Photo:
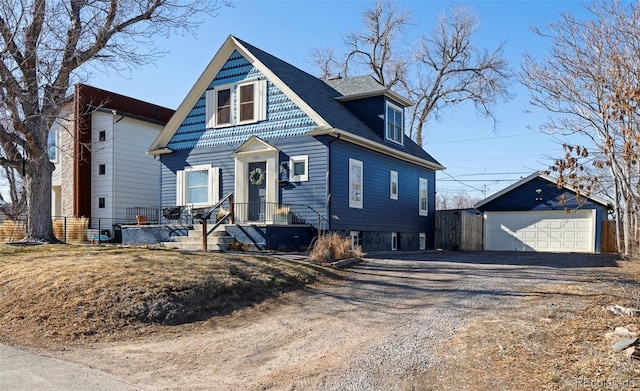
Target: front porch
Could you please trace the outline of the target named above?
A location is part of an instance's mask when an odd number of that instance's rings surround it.
[[[122,225],[122,244],[155,244],[159,243],[187,250],[202,250],[207,251],[226,250],[229,242],[235,241],[249,245],[252,250],[268,250],[295,251],[306,250],[322,225],[323,217],[312,208],[306,205],[281,204],[268,202],[253,202],[235,203],[232,193],[222,198],[219,202],[208,208],[195,208],[187,206],[141,207],[128,208],[129,217],[138,219],[139,225]]]

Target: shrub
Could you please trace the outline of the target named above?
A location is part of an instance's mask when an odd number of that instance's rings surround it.
[[[337,233],[332,233],[332,234],[321,236],[315,243],[310,251],[309,260],[322,263],[328,263],[337,261],[342,259],[353,258],[361,258],[364,254],[360,246],[358,246],[352,250],[350,238],[344,238]]]
[[[234,240],[228,244],[227,250],[234,251],[247,251],[249,250],[251,246],[249,243],[245,243]]]

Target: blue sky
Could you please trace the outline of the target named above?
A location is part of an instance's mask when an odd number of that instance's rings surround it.
[[[158,38],[157,46],[168,53],[153,65],[122,74],[96,72],[87,84],[176,109],[228,35],[232,34],[312,74],[317,74],[317,69],[313,67],[311,54],[314,49],[332,47],[338,53],[342,52],[342,38],[349,33],[364,30],[362,12],[373,5],[373,0],[320,1],[308,0],[273,1],[269,0],[235,0],[234,8],[223,8],[218,17],[205,19],[195,38],[189,35]],[[497,107],[496,116],[500,122],[494,130],[493,121],[476,116],[471,105],[462,105],[449,110],[436,122],[428,123],[424,148],[448,169],[437,174],[437,192],[450,194],[463,190],[479,200],[538,170],[548,168],[553,158],[562,154],[561,142],[538,132],[538,127],[547,117],[547,113],[531,113],[527,91],[515,81],[510,88],[514,99]],[[577,1],[513,1],[477,1],[455,2],[471,6],[478,13],[480,29],[473,42],[477,48],[493,49],[504,41],[504,54],[513,69],[518,70],[524,51],[541,57],[548,50],[548,42],[531,33],[530,26],[542,27],[560,18],[560,12],[568,11],[578,16],[586,15],[582,3]],[[449,8],[451,1],[394,1],[399,7],[408,9],[414,24],[408,31],[408,46],[417,34],[428,34],[438,16]]]

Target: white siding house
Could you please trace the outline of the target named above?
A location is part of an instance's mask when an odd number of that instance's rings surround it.
[[[147,154],[147,150],[172,114],[172,110],[96,88],[80,84],[75,86],[74,94],[57,122],[50,131],[50,159],[56,166],[52,178],[52,216],[57,217],[89,217],[91,228],[109,229],[114,224],[131,222],[126,208],[160,205],[160,164],[157,158]]]

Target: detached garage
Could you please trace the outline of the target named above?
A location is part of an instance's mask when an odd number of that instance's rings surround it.
[[[475,207],[482,212],[484,217],[483,248],[488,251],[529,251],[552,252],[580,252],[589,253],[600,252],[602,221],[607,219],[609,205],[606,201],[593,197],[584,197],[578,202],[575,191],[567,187],[558,188],[553,178],[540,173],[536,173],[477,203]]]

